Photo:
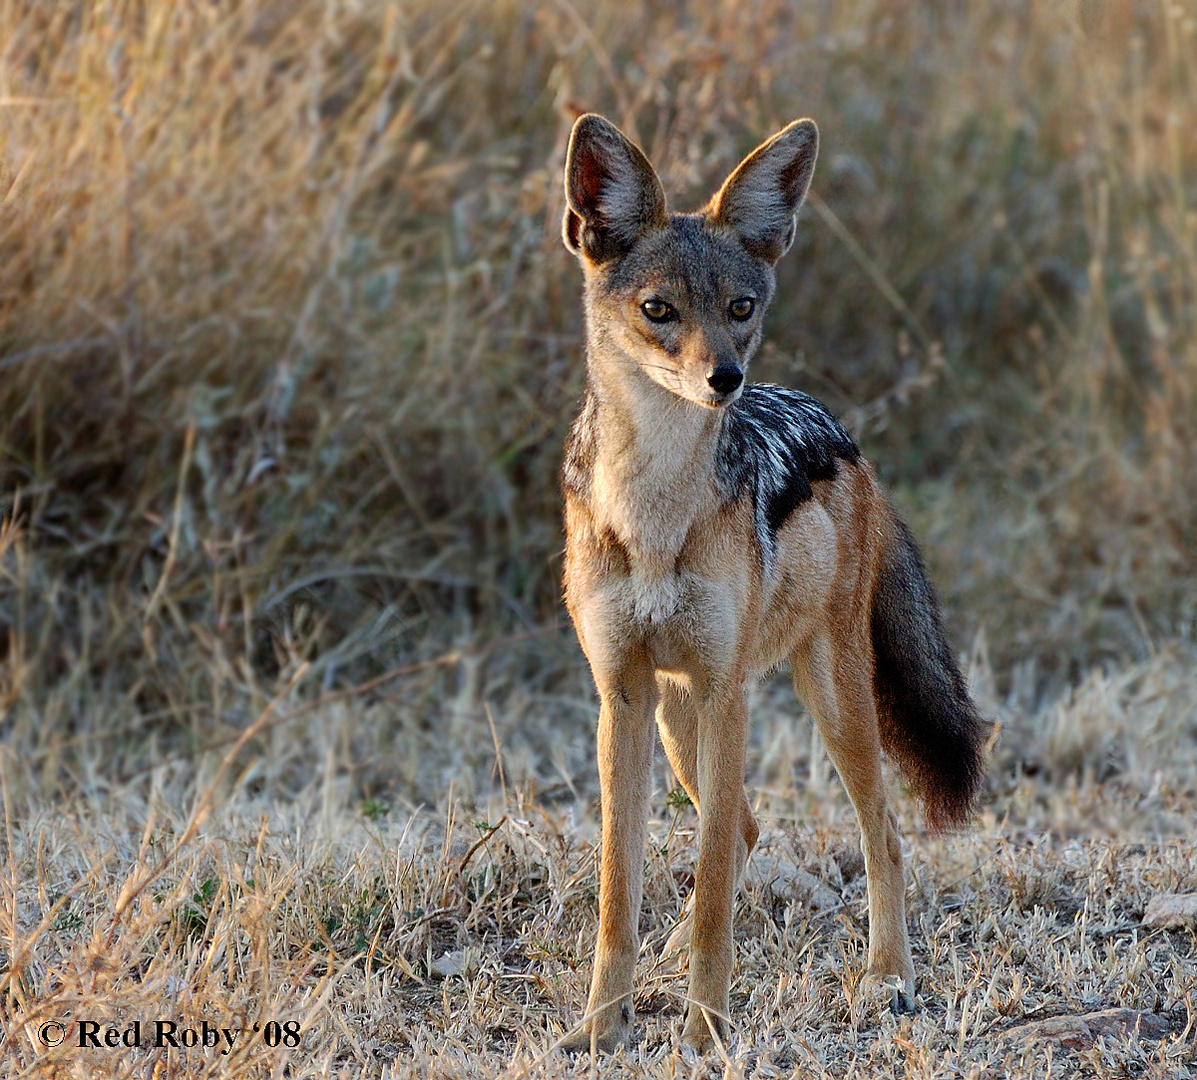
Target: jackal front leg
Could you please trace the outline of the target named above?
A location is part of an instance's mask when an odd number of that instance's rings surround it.
[[[599,889],[599,920],[592,981],[585,1019],[564,1045],[570,1049],[611,1050],[628,1039],[634,1014],[632,999],[634,973],[639,947],[639,925],[653,741],[653,713],[657,687],[648,664],[624,672],[608,683],[597,671],[601,701],[598,729],[598,761],[601,789],[602,839]]]
[[[698,711],[693,697],[673,680],[659,675],[658,686],[657,723],[662,742],[674,773],[697,810],[701,813],[697,766],[698,740]],[[692,891],[685,902],[682,917],[661,951],[661,962],[668,962],[689,947],[693,929],[695,895]],[[741,880],[745,864],[759,836],[759,828],[746,795],[742,799],[740,841],[736,849],[736,884]]]
[[[714,1031],[725,1044],[730,1032],[729,993],[733,962],[732,915],[734,892],[747,850],[745,823],[746,802],[743,788],[747,727],[747,707],[742,687],[737,685],[727,693],[709,697],[698,705],[696,771],[700,827],[699,855],[694,890],[694,906],[690,945],[690,984],[688,1009],[683,1034],[684,1041],[698,1050],[712,1046]]]

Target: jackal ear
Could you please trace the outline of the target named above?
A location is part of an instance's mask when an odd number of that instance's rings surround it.
[[[665,199],[661,183],[647,158],[618,128],[597,114],[585,114],[576,121],[570,139],[565,169],[565,191],[567,204],[563,225],[563,236],[566,246],[579,257],[599,264],[626,253],[642,235],[666,224]]]
[[[791,123],[759,147],[738,166],[709,204],[707,212],[712,220],[735,229],[749,253],[775,264],[792,244],[796,226],[796,215],[808,191],[818,154],[818,130],[814,120],[802,119]]]

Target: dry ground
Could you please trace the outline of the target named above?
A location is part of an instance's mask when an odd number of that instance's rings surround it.
[[[147,782],[107,776],[97,755],[86,798],[9,818],[3,906],[11,967],[5,985],[7,1076],[571,1076],[589,1067],[552,1048],[583,1007],[595,923],[596,803],[588,737],[590,702],[532,698],[512,715],[460,699],[461,720],[477,729],[473,746],[399,736],[388,756],[475,779],[475,796],[418,808],[352,800],[352,731],[389,707],[287,694],[260,718],[271,755],[228,755],[238,772],[220,772],[220,751],[158,766]],[[924,835],[902,796],[910,868],[908,898],[922,1005],[915,1018],[894,1018],[860,986],[867,939],[863,869],[851,810],[821,753],[783,684],[768,684],[757,698],[751,788],[765,828],[737,907],[733,1038],[727,1058],[695,1059],[678,1048],[685,975],[655,956],[677,918],[695,863],[695,820],[659,762],[649,851],[635,1046],[602,1063],[604,1076],[1187,1077],[1197,1073],[1197,935],[1142,925],[1152,896],[1197,891],[1197,694],[1192,654],[1168,651],[1114,676],[1093,675],[1071,695],[1047,705],[993,698],[980,666],[972,677],[988,712],[1004,718],[984,809],[974,830],[941,839]],[[294,1049],[241,1035],[227,1058],[215,1049],[78,1048],[78,1022],[88,1018],[122,1030],[139,1018],[148,1044],[153,1020],[235,1029],[298,1021]],[[1092,1033],[1030,1036],[1024,1022],[1117,1009],[1145,1014]],[[552,739],[563,779],[526,772],[519,747]],[[50,1049],[38,1041],[43,1023],[62,1022],[67,1040]]]

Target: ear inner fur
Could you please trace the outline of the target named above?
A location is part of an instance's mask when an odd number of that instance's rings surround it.
[[[567,207],[563,227],[564,240],[569,249],[597,264],[624,255],[643,234],[666,223],[664,192],[657,174],[642,152],[610,122],[596,114],[586,114],[575,123],[568,149],[565,174]]]
[[[736,231],[746,248],[756,256],[774,264],[788,249],[794,234],[794,218],[806,196],[816,163],[819,139],[817,127],[813,120],[805,119],[793,122],[754,151],[733,172],[713,199],[708,211],[715,222],[726,225]]]

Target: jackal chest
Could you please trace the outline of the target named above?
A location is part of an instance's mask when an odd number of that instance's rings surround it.
[[[645,652],[658,670],[683,670],[693,666],[696,658],[722,661],[732,656],[743,610],[735,591],[725,583],[688,572],[655,575],[634,568],[626,574],[612,575],[594,583],[575,607],[574,616],[589,655],[601,654],[613,661],[630,651]]]
[[[578,500],[574,516],[567,507],[567,593],[570,609],[592,663],[597,653],[616,660],[631,650],[648,653],[657,668],[670,671],[686,665],[691,657],[731,655],[746,605],[750,562],[742,557],[753,536],[750,518],[728,513],[714,482],[710,453],[679,454],[686,441],[683,437],[668,446],[661,430],[650,429],[656,441],[649,454],[644,432],[638,433],[637,452],[597,456],[584,499]]]

